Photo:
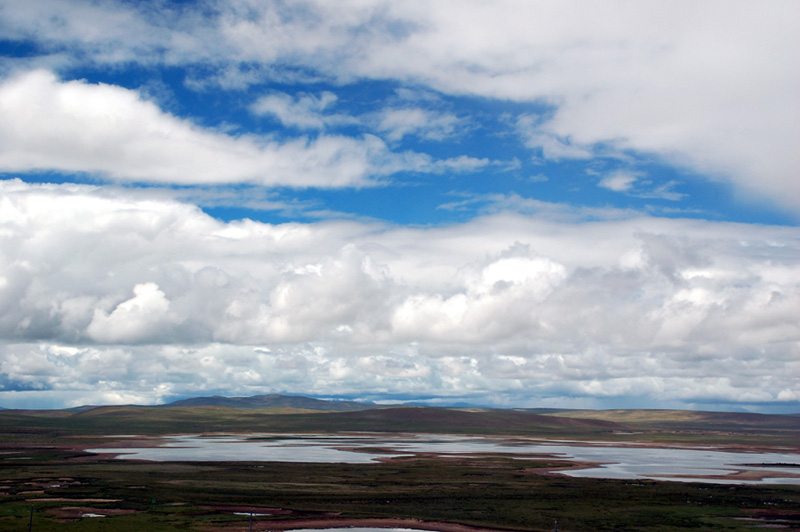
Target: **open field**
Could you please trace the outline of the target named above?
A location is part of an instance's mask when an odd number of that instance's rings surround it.
[[[465,457],[413,456],[366,464],[342,464],[259,462],[137,462],[90,454],[82,450],[109,441],[108,435],[148,435],[212,433],[330,433],[348,431],[514,435],[589,440],[675,442],[742,448],[795,447],[800,445],[800,419],[795,416],[742,416],[735,414],[711,414],[688,416],[684,413],[609,412],[596,414],[572,412],[542,414],[508,411],[474,411],[422,408],[381,409],[336,413],[228,409],[208,406],[171,408],[107,407],[81,412],[0,411],[0,531],[27,531],[33,507],[33,531],[94,531],[249,530],[249,511],[254,511],[253,530],[276,530],[305,523],[346,525],[367,520],[384,525],[450,530],[456,525],[489,529],[538,531],[552,530],[556,518],[562,531],[763,530],[763,526],[800,530],[800,486],[761,486],[570,478],[556,472],[571,464],[555,459],[514,459],[502,456]],[[117,438],[112,444],[131,443],[134,438]]]
[[[230,408],[207,405],[203,406],[150,407],[123,406],[117,407],[99,407],[83,411],[35,411],[13,410],[0,411],[0,431],[5,435],[25,434],[26,439],[117,434],[155,435],[202,432],[327,433],[357,431],[531,436],[555,438],[683,443],[700,443],[777,446],[800,448],[800,415],[775,415],[657,410],[589,411],[560,411],[544,413],[520,410],[455,409],[419,407],[375,408],[357,411],[338,412],[279,407],[255,409]]]

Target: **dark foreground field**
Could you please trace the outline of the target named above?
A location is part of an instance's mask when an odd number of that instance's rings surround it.
[[[569,465],[555,460],[522,460],[505,457],[451,458],[428,456],[395,459],[366,465],[257,462],[152,463],[117,460],[81,450],[108,441],[107,435],[233,432],[330,432],[354,430],[526,435],[549,437],[695,443],[707,442],[732,447],[800,446],[800,420],[795,416],[742,416],[710,414],[608,412],[602,413],[467,412],[441,409],[391,409],[336,413],[182,407],[173,409],[107,408],[76,413],[2,411],[0,419],[0,531],[42,531],[101,531],[248,530],[253,511],[252,530],[276,530],[305,525],[351,525],[362,519],[375,524],[460,531],[455,525],[502,530],[553,530],[555,519],[562,531],[762,530],[766,527],[800,531],[800,487],[727,485],[651,481],[578,479],[559,475],[552,470]]]

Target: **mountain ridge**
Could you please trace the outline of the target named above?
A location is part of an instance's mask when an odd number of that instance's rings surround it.
[[[168,403],[160,406],[160,408],[200,406],[210,406],[243,409],[287,408],[302,410],[308,410],[326,412],[348,412],[382,407],[371,403],[365,403],[343,400],[325,400],[302,396],[278,394],[259,395],[238,397],[226,397],[217,395],[189,398]]]

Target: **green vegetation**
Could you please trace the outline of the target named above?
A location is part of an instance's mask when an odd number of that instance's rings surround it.
[[[731,417],[736,415],[628,412],[561,412],[544,415],[521,411],[476,411],[424,408],[379,409],[339,413],[313,413],[288,410],[243,410],[208,406],[167,408],[107,407],[79,412],[0,411],[0,531],[27,532],[33,506],[33,531],[101,531],[248,530],[248,516],[235,514],[234,509],[282,509],[279,515],[256,517],[253,530],[266,530],[278,519],[295,519],[334,515],[343,518],[405,518],[522,531],[551,531],[556,518],[561,532],[711,530],[743,531],[781,522],[800,527],[800,486],[755,486],[623,480],[580,479],[546,473],[564,464],[556,460],[527,460],[498,456],[447,458],[426,457],[402,458],[364,465],[254,462],[156,463],[116,460],[80,451],[106,439],[103,435],[221,432],[305,432],[368,431],[551,436],[559,438],[668,440],[779,445],[800,440],[797,416]]]
[[[375,409],[352,412],[315,412],[281,409],[236,409],[212,406],[194,407],[102,407],[65,415],[61,412],[40,411],[34,412],[0,411],[0,430],[77,435],[108,434],[138,434],[155,435],[176,433],[217,432],[329,432],[356,431],[518,435],[558,436],[569,433],[584,437],[603,436],[623,426],[606,421],[569,419],[503,410],[474,412],[454,409],[412,407]]]
[[[285,407],[259,409],[210,406],[143,407],[125,406],[121,407],[101,407],[77,412],[61,411],[0,411],[0,433],[8,435],[21,434],[31,437],[119,434],[154,435],[203,432],[326,433],[353,431],[503,435],[619,441],[662,441],[666,442],[736,444],[796,447],[800,441],[800,416],[699,412],[634,410],[622,411],[565,411],[539,413],[517,410],[490,410],[411,407],[370,409],[346,412],[325,412]]]
[[[166,464],[100,460],[76,460],[77,454],[55,451],[45,458],[39,453],[22,453],[16,461],[4,460],[0,488],[7,492],[0,507],[0,529],[10,532],[27,530],[30,505],[35,507],[36,531],[143,530],[192,530],[240,522],[245,518],[212,506],[269,507],[292,510],[291,517],[311,517],[330,512],[353,518],[399,517],[524,530],[548,530],[557,518],[563,531],[710,530],[750,530],[753,523],[736,518],[776,515],[800,517],[800,492],[797,488],[757,487],[582,479],[536,474],[558,463],[501,458],[461,459],[406,459],[371,465],[259,463],[212,463]],[[108,518],[82,518],[62,509],[86,508],[86,513],[112,512]],[[112,515],[119,509],[136,513]],[[259,523],[270,520],[260,516]]]

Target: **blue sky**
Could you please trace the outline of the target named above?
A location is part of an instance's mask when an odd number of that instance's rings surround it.
[[[790,2],[595,3],[451,2],[151,2],[35,0],[0,4],[0,406],[54,407],[93,403],[159,403],[192,395],[288,392],[318,396],[503,406],[716,408],[770,411],[800,411],[800,186],[798,180],[800,134],[798,6]]]

